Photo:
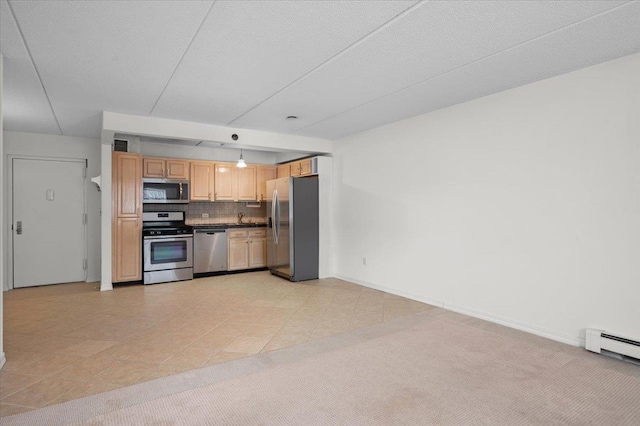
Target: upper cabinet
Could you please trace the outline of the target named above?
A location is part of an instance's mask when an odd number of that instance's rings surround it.
[[[248,165],[244,168],[236,168],[236,173],[237,177],[235,198],[234,199],[238,201],[257,201],[257,167],[252,165]]]
[[[265,201],[267,196],[266,191],[266,181],[276,179],[277,175],[277,168],[272,166],[259,166],[257,172],[257,193],[258,201]]]
[[[143,177],[148,178],[182,179],[187,180],[189,179],[189,161],[185,160],[148,157],[143,159]]]
[[[204,161],[190,161],[190,200],[197,201],[213,201],[214,189],[214,169],[215,163]]]
[[[307,159],[298,161],[290,163],[290,170],[291,176],[305,176],[311,174],[311,159]]]
[[[305,159],[301,160],[283,164],[277,166],[277,178],[287,177],[292,176],[296,177],[309,175],[312,174],[312,159]]]
[[[166,162],[166,177],[170,179],[182,179],[189,180],[189,161],[185,160],[167,159]]]
[[[215,184],[214,201],[255,201],[257,198],[256,184],[257,172],[257,167],[253,165],[249,165],[244,168],[237,168],[235,163],[215,163]]]
[[[112,158],[112,176],[113,186],[112,191],[115,204],[115,217],[125,217],[136,218],[141,215],[142,199],[142,167],[141,155],[134,153],[114,152]]]
[[[214,201],[234,201],[234,195],[236,184],[235,174],[236,166],[232,163],[215,163],[215,182]]]
[[[266,182],[278,178],[293,176],[303,176],[312,174],[312,159],[306,159],[275,166],[249,164],[244,168],[238,168],[235,163],[231,163],[207,161],[189,161],[185,168],[190,171],[190,200],[195,201],[266,201],[267,197],[266,190]],[[156,164],[158,160],[165,160],[164,166],[166,171],[170,161],[178,162],[183,160],[147,158],[145,162],[145,177],[147,172],[160,170],[160,165]]]
[[[164,178],[165,160],[160,158],[143,158],[143,177],[148,178]]]
[[[290,164],[288,163],[286,164],[282,164],[277,166],[277,178],[282,178],[291,176],[291,171]]]
[[[304,159],[306,160],[302,160],[299,162],[300,166],[300,176],[304,176],[309,175],[312,173],[312,169],[311,164],[312,163],[311,159]]]

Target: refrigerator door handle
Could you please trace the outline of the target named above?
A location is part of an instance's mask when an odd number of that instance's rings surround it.
[[[279,244],[279,237],[280,219],[279,215],[280,213],[279,204],[278,193],[277,189],[274,189],[273,197],[272,210],[272,217],[274,218],[273,235],[274,240],[275,244]]]
[[[271,221],[270,226],[272,229],[275,228],[275,216],[276,196],[276,191],[274,188],[271,201]]]

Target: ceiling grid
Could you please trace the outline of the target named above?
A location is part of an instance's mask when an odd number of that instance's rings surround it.
[[[446,75],[480,62],[487,60],[493,57],[518,48],[527,44],[559,32],[567,28],[571,27],[598,17],[637,1],[633,0],[623,4],[615,6],[598,14],[590,16],[575,22],[566,25],[566,26],[556,29],[506,48],[502,50],[462,65],[429,78],[414,83],[390,93],[385,94],[361,104],[355,106],[346,110],[340,111],[333,115],[317,121],[299,129],[303,130],[319,123],[326,121],[350,111],[361,107],[370,103],[375,102],[403,91],[409,90],[414,87],[429,81],[435,80]]]
[[[261,101],[226,124],[231,125],[238,120],[247,114],[277,95],[313,73],[347,52],[351,49],[355,48],[356,46],[390,25],[396,20],[407,14],[431,0],[421,0],[384,23],[377,28],[343,49],[325,61],[311,69]]]
[[[549,1],[367,1],[363,0],[287,2],[266,0],[262,1],[188,0],[100,2],[80,0],[40,1],[0,0],[0,49],[4,57],[4,113],[6,130],[100,138],[103,111],[125,114],[332,140],[399,120],[628,55],[640,52],[640,4],[639,0]]]
[[[37,66],[34,61],[32,54],[26,41],[22,30],[10,2],[7,1],[6,4],[8,8],[10,13],[8,14],[12,20],[14,22],[20,37],[23,46],[29,58],[29,62],[34,72],[37,77],[38,82],[46,100],[50,111],[57,127],[59,134],[62,136],[63,132],[50,99],[45,86],[43,82],[39,71]]]
[[[207,12],[203,17],[198,27],[192,37],[191,40],[185,49],[183,53],[166,83],[152,107],[148,114],[148,115],[152,115],[158,103],[162,97],[176,72],[182,63],[183,60],[194,40],[197,36],[205,21],[211,12],[215,4],[216,0],[213,0]]]

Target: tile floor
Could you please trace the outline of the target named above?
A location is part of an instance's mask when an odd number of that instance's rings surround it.
[[[194,369],[289,346],[364,327],[432,308],[428,305],[335,279],[326,279],[294,284],[263,271],[198,279],[193,281],[145,286],[140,285],[118,286],[111,292],[100,292],[98,283],[76,283],[14,290],[4,294],[4,346],[8,361],[0,372],[0,416],[10,415]]]

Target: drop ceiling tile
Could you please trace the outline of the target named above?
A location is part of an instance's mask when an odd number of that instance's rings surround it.
[[[217,2],[197,36],[153,113],[154,116],[218,124],[228,124],[235,118],[375,29],[413,5],[416,1],[318,1],[274,2]]]
[[[557,32],[444,75],[381,98],[304,129],[300,133],[310,136],[335,139],[413,116],[477,98],[624,56],[640,52],[640,3],[636,2]]]
[[[24,131],[40,133],[60,134],[59,130],[43,89],[22,39],[7,2],[3,0],[0,4],[0,50],[4,58],[3,75],[4,79],[3,102],[4,130],[13,131]]]
[[[364,103],[493,54],[612,8],[625,2],[600,1],[586,2],[456,1],[446,2],[436,1],[423,4],[395,21],[386,29],[371,36],[355,47],[270,99],[235,122],[236,126],[291,132],[350,109]],[[291,114],[300,117],[295,124],[282,121],[282,117]],[[391,115],[399,112],[389,108]]]
[[[64,134],[79,136],[96,136],[100,134],[102,110],[136,114],[148,114],[170,77],[210,6],[211,1],[64,1],[12,2],[17,19],[49,95]]]
[[[13,18],[8,4],[6,0],[0,0],[0,49],[5,59],[10,58],[19,59],[19,58],[28,60],[28,54],[26,51],[20,35],[19,30]]]

